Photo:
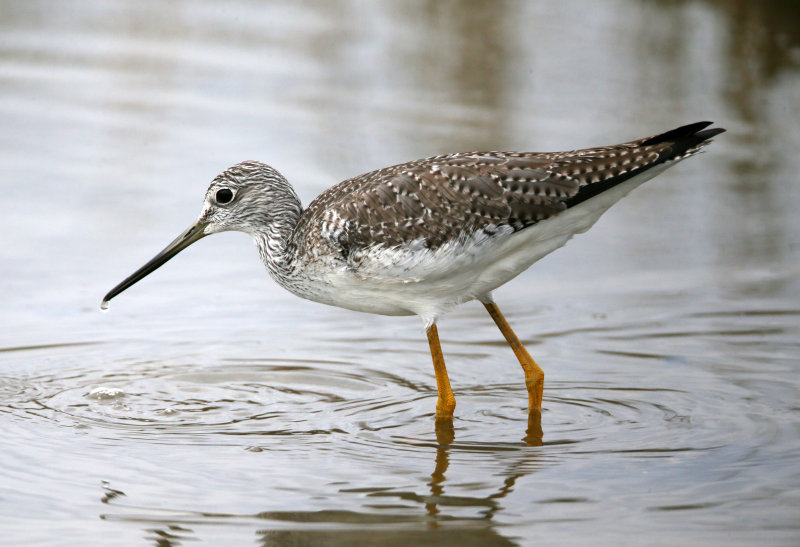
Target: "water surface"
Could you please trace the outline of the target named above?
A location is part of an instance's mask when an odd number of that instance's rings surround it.
[[[0,183],[4,199],[0,270],[0,542],[10,544],[240,544],[686,544],[798,544],[800,504],[800,282],[800,158],[800,19],[780,2],[619,2],[402,3],[204,2],[5,2],[0,5]],[[301,301],[270,282],[244,234],[222,234],[203,240],[99,312],[100,297],[195,220],[207,183],[223,168],[247,158],[269,162],[286,175],[306,202],[337,181],[380,166],[440,153],[478,149],[554,150],[618,142],[708,118],[729,129],[701,154],[648,183],[612,209],[594,228],[495,293],[496,300],[547,374],[540,440],[528,420],[522,371],[481,305],[469,303],[440,320],[439,329],[458,405],[452,430],[434,428],[435,380],[420,320],[370,316]]]

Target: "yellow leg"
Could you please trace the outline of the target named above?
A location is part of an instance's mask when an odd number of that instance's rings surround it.
[[[523,369],[525,376],[527,389],[529,396],[529,411],[540,410],[542,405],[544,378],[544,374],[542,370],[534,360],[514,332],[497,306],[492,302],[484,302],[484,305],[517,357]]]
[[[434,323],[428,328],[427,333],[437,384],[438,394],[438,398],[436,406],[436,419],[452,419],[453,414],[456,403],[450,384],[439,340],[436,324]]]

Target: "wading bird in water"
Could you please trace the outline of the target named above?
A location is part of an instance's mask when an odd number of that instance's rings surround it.
[[[293,188],[281,174],[269,165],[249,160],[230,167],[213,180],[206,193],[203,208],[198,220],[151,260],[104,296],[102,306],[196,241],[213,233],[235,230],[251,234],[270,276],[280,285],[300,297],[353,310],[386,315],[419,315],[425,324],[438,388],[437,418],[452,419],[455,403],[439,341],[436,321],[451,308],[473,299],[483,303],[523,367],[532,414],[541,411],[544,374],[507,322],[492,297],[492,291],[519,275],[536,261],[565,244],[573,235],[588,230],[603,212],[637,186],[699,150],[725,129],[708,127],[712,122],[698,122],[650,137],[610,146],[551,153],[517,152],[477,152],[442,155],[388,167],[343,181],[322,193],[304,209]]]

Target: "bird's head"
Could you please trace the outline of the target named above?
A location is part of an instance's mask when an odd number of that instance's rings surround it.
[[[225,231],[240,231],[252,234],[263,230],[275,220],[281,218],[287,205],[294,207],[299,201],[285,178],[271,166],[255,161],[247,161],[235,165],[227,169],[214,178],[206,193],[203,208],[196,225],[202,226],[203,236]]]
[[[206,193],[202,210],[198,220],[181,234],[159,253],[135,272],[116,286],[104,297],[101,307],[107,308],[108,301],[157,269],[188,246],[208,235],[225,231],[242,231],[252,235],[266,231],[278,220],[299,216],[300,202],[290,185],[280,173],[268,165],[254,161],[246,161],[230,167],[214,178]]]

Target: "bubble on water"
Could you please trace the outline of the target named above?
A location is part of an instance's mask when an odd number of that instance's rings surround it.
[[[104,400],[102,401],[120,399],[124,397],[125,393],[122,389],[109,387],[100,386],[92,389],[86,396],[87,398],[95,400]]]

